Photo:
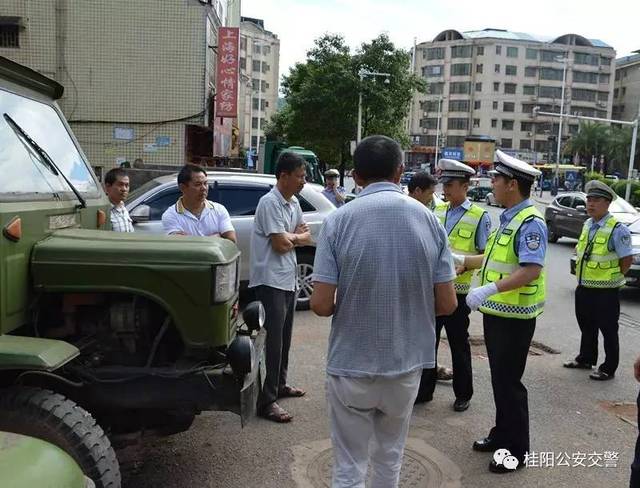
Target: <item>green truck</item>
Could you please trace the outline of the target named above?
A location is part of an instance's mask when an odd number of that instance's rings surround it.
[[[258,160],[258,173],[275,174],[276,164],[280,155],[286,152],[291,152],[299,155],[306,161],[306,166],[307,182],[324,185],[324,166],[314,152],[299,146],[288,146],[285,142],[275,141],[266,141],[260,148]]]
[[[120,488],[121,475],[112,442],[143,430],[169,434],[187,430],[198,413],[207,410],[225,410],[239,413],[243,424],[255,415],[257,395],[263,380],[264,310],[259,302],[248,303],[240,318],[238,297],[240,252],[234,243],[224,239],[117,233],[110,230],[108,200],[55,101],[62,96],[63,86],[31,70],[0,56],[0,332],[0,430],[34,437],[56,445],[70,455],[98,488]],[[1,476],[0,486],[8,486]]]

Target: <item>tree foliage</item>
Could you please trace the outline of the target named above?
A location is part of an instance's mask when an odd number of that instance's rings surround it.
[[[308,147],[318,154],[327,163],[342,163],[349,159],[349,142],[356,139],[358,100],[361,90],[363,103],[363,137],[374,133],[388,135],[406,144],[407,138],[404,125],[414,91],[427,92],[424,81],[410,72],[410,53],[396,48],[386,35],[381,35],[369,43],[363,43],[356,52],[352,53],[341,35],[325,34],[316,40],[304,63],[297,63],[283,79],[282,88],[286,103],[285,107],[276,113],[267,126],[267,137],[285,139],[289,143]],[[362,69],[390,74],[387,84],[384,77],[366,77],[361,84],[358,73]]]
[[[616,169],[620,170],[626,175],[628,164],[632,138],[632,131],[630,127],[616,125],[610,126],[599,123],[586,122],[581,124],[578,132],[568,142],[566,151],[579,155],[588,165],[594,155],[598,160],[602,154],[608,163],[607,171],[611,172]],[[635,160],[637,164],[640,157],[640,140],[636,145]]]

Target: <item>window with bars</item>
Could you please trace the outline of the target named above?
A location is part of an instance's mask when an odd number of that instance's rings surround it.
[[[514,127],[514,121],[512,120],[502,120],[502,125],[501,123],[502,130],[507,130],[512,131]]]
[[[516,58],[518,57],[518,48],[516,47],[507,47],[507,57]]]
[[[553,80],[562,81],[563,77],[563,70],[559,69],[549,68],[544,67],[540,69],[540,79],[547,80]]]
[[[580,83],[597,84],[599,77],[598,73],[592,72],[587,72],[577,71],[573,70],[573,81]]]
[[[520,125],[521,131],[524,132],[529,132],[533,131],[533,123],[531,122],[521,122]]]
[[[540,86],[538,92],[538,96],[545,98],[561,98],[562,92],[562,88],[560,87],[544,86]]]
[[[466,94],[470,93],[470,82],[451,82],[450,85],[450,94]]]
[[[467,130],[469,125],[469,119],[465,118],[449,118],[448,121],[448,129],[451,130]]]
[[[512,148],[512,139],[508,138],[502,138],[501,141],[501,147],[504,148],[508,149]]]
[[[471,45],[467,45],[465,46],[452,46],[451,49],[451,57],[454,58],[470,58],[472,55],[472,47]]]
[[[537,75],[537,67],[527,66],[529,67],[525,67],[525,77],[536,77]]]
[[[450,100],[449,103],[449,111],[452,112],[468,112],[469,110],[470,104],[469,100]]]
[[[526,95],[536,95],[536,86],[534,85],[523,85],[523,94]]]
[[[465,76],[470,74],[471,72],[471,66],[473,66],[469,63],[460,63],[458,64],[452,64],[451,67],[451,75],[454,76]]]
[[[476,52],[477,56],[485,55],[484,54],[484,46],[477,46],[476,48]]]
[[[443,93],[444,87],[444,83],[442,82],[438,82],[440,83],[429,83],[428,86],[429,94],[432,95],[439,95]]]
[[[592,102],[596,101],[597,96],[597,92],[592,90],[580,89],[572,88],[572,100],[579,101],[588,101]]]
[[[513,102],[503,102],[503,111],[506,112],[514,112],[515,110],[515,103]]]
[[[426,78],[431,77],[438,77],[443,75],[443,73],[444,65],[429,65],[431,66],[426,66],[422,67],[422,76]]]
[[[513,83],[505,83],[504,86],[504,93],[507,94],[516,94],[517,86],[517,84]]]
[[[512,76],[516,76],[517,74],[517,66],[513,65],[507,65],[505,69],[506,76],[507,75]]]
[[[431,101],[426,101],[420,102],[420,107],[422,111],[430,112],[434,112],[438,111],[438,109],[439,101],[435,100],[429,100]]]
[[[584,53],[580,53],[576,52],[574,55],[574,60],[575,64],[589,65],[594,66],[598,66],[600,59],[598,55],[594,54]]]
[[[19,39],[20,29],[18,25],[0,25],[0,48],[19,48],[20,44]]]
[[[422,118],[420,122],[420,126],[424,128],[431,129],[436,129],[437,127],[438,119],[436,118]]]
[[[477,92],[481,92],[482,90],[482,83],[480,82],[476,82],[475,87],[475,91]]]
[[[443,47],[438,47],[436,48],[429,48],[423,51],[423,57],[428,60],[443,59],[445,58],[445,51]]]
[[[520,140],[520,150],[530,150],[531,148],[531,141],[527,139],[522,139],[524,140]]]
[[[481,100],[475,100],[474,103],[474,110],[478,110],[481,109]]]
[[[538,52],[540,52],[536,49],[531,48],[527,48],[526,51],[526,59],[533,60],[537,60],[538,58]]]
[[[497,128],[497,119],[491,119],[491,127],[493,128]]]

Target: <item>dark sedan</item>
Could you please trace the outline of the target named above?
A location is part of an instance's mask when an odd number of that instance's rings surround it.
[[[492,188],[484,186],[477,186],[469,189],[467,193],[468,198],[473,201],[484,201],[488,194],[492,192]]]
[[[545,218],[548,228],[548,238],[550,242],[555,242],[562,237],[579,238],[584,223],[588,217],[586,210],[586,194],[581,192],[572,192],[570,193],[564,193],[555,198],[546,209],[545,214]],[[640,215],[637,210],[622,198],[617,198],[610,206],[609,211],[615,216],[618,221],[627,225],[639,219]]]

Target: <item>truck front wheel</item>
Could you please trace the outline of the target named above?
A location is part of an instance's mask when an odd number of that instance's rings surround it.
[[[30,387],[13,387],[0,391],[0,430],[26,435],[42,439],[56,445],[73,457],[86,475],[94,481],[96,488],[121,488],[121,476],[118,462],[114,451],[105,433],[90,414],[74,402],[61,395],[45,389]]]

